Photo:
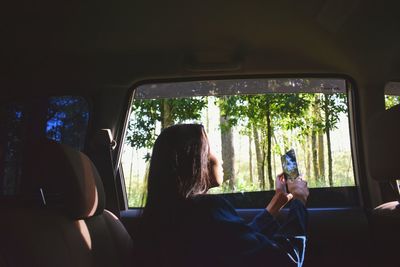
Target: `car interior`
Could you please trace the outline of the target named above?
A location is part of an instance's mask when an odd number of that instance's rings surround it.
[[[291,147],[295,150],[299,169],[309,184],[308,216],[308,238],[304,266],[400,266],[398,246],[400,239],[400,28],[400,2],[364,0],[254,1],[10,1],[2,5],[1,25],[0,102],[0,266],[139,266],[135,257],[135,242],[146,193],[146,176],[154,140],[163,128],[180,123],[203,123],[211,144],[224,162],[224,184],[219,188],[210,189],[210,193],[221,195],[231,203],[244,221],[249,221],[264,209],[274,192],[274,177],[282,171],[281,158]],[[283,209],[279,221],[284,219],[288,209]]]

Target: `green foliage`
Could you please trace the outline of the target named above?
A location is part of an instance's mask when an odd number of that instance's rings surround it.
[[[395,106],[400,104],[400,96],[386,95],[385,96],[385,108],[388,109],[389,109]]]
[[[131,207],[141,207],[145,206],[147,194],[147,184],[143,182],[139,182],[136,178],[135,181],[127,185],[128,206]]]
[[[324,112],[328,114],[328,119],[327,123],[325,120],[324,128],[323,129],[325,133],[328,130],[332,130],[337,128],[337,124],[339,121],[340,114],[345,113],[346,115],[348,110],[347,106],[347,102],[346,104],[347,98],[345,94],[336,93],[338,94],[325,94],[324,96],[324,100],[322,104],[321,108]]]
[[[127,141],[133,148],[152,148],[152,147],[157,136],[156,130],[157,124],[162,122],[164,118],[164,105],[168,105],[171,109],[171,118],[174,123],[181,123],[187,120],[199,120],[201,116],[201,110],[207,106],[207,101],[205,97],[198,97],[196,98],[191,98],[155,99],[134,100],[132,105],[131,112],[134,119],[129,120],[128,128]]]
[[[254,125],[261,128],[265,126],[267,114],[270,114],[275,127],[279,127],[286,130],[293,129],[304,125],[304,115],[308,108],[311,101],[307,94],[300,94],[289,93],[285,94],[275,94],[253,95],[230,96],[218,99],[218,105],[221,109],[221,113],[228,117],[229,126],[235,126],[240,125],[250,129],[252,125]]]
[[[241,135],[253,138],[256,130],[259,140],[258,144],[262,151],[263,167],[269,169],[269,174],[280,170],[280,156],[285,148],[294,146],[304,148],[304,153],[310,153],[310,142],[309,135],[317,133],[327,133],[337,128],[341,117],[348,112],[346,94],[342,93],[323,94],[319,93],[268,93],[255,95],[235,95],[219,97],[213,97],[215,104],[220,110],[220,114],[210,114],[216,117],[220,115],[225,117],[225,123],[219,126],[222,132],[233,127]],[[196,97],[192,98],[145,100],[135,100],[132,107],[132,119],[129,121],[127,143],[136,149],[148,149],[152,147],[166,115],[164,111],[167,104],[169,118],[175,123],[182,123],[188,121],[201,121],[203,112],[207,109],[208,97]],[[211,192],[218,193],[253,191],[261,190],[258,178],[256,158],[253,153],[252,166],[253,170],[250,170],[248,159],[238,163],[236,174],[236,183],[234,189],[226,182],[220,187],[212,189]],[[332,154],[334,186],[354,185],[350,150]],[[141,206],[146,189],[143,182],[134,182],[127,187],[135,193],[129,196],[129,206]],[[309,170],[308,182],[311,187],[322,187],[329,186],[326,180],[321,180],[311,176],[311,170]],[[308,87],[308,80],[298,79],[293,81],[297,87]],[[268,88],[273,92],[277,88],[293,85],[272,83]],[[305,160],[306,156],[299,153],[302,158],[302,165],[306,167]],[[267,149],[271,155],[269,165],[267,165]],[[252,171],[253,181],[249,180]],[[266,182],[265,190],[269,188]],[[143,180],[133,179],[137,181]]]
[[[176,123],[181,123],[187,120],[199,120],[201,117],[201,112],[207,105],[207,101],[206,97],[198,97],[196,98],[188,98],[174,99],[170,99],[164,100],[172,107],[171,112],[173,121]]]
[[[83,149],[85,139],[81,137],[86,135],[85,134],[89,117],[88,107],[87,103],[83,98],[66,96],[62,97],[53,97],[49,99],[46,119],[47,123],[46,128],[46,136],[49,138],[61,143],[66,144],[79,150]]]
[[[132,147],[139,148],[150,148],[153,146],[156,136],[155,134],[156,122],[161,120],[161,100],[151,100],[134,100],[132,107],[132,115],[135,118],[129,120],[128,128],[127,141]]]

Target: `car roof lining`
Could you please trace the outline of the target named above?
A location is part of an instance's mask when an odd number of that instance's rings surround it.
[[[155,4],[144,1],[106,3],[71,1],[56,6],[52,1],[43,1],[22,7],[17,3],[6,3],[7,11],[1,19],[5,26],[1,53],[4,60],[0,65],[0,83],[4,89],[1,95],[50,93],[54,91],[61,92],[85,92],[89,93],[118,88],[127,90],[136,81],[146,79],[208,76],[212,75],[263,74],[336,73],[349,75],[358,81],[383,85],[386,81],[397,79],[400,65],[399,37],[400,18],[396,13],[400,6],[399,2],[361,1],[311,1],[303,2],[286,0],[277,2],[256,1],[244,4],[240,1],[221,2],[211,1],[171,1]],[[221,70],[216,73],[215,68],[224,65],[240,64],[240,68],[232,71]],[[203,72],[194,71],[192,66],[203,66]]]

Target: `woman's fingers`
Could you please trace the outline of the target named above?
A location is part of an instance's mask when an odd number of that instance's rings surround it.
[[[307,181],[303,180],[301,175],[298,178],[292,181],[288,181],[288,188],[289,192],[293,194],[293,198],[299,199],[300,200],[305,204],[309,195],[309,189],[308,191]]]
[[[276,190],[285,191],[285,187],[282,181],[282,179],[283,173],[279,174],[276,177],[275,184],[275,188]]]

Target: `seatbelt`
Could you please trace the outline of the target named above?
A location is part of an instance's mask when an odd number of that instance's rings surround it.
[[[92,160],[97,168],[102,180],[104,187],[106,198],[106,209],[110,211],[115,214],[119,219],[120,215],[120,212],[118,196],[116,186],[116,178],[112,155],[112,151],[116,146],[116,142],[112,139],[111,129],[102,129],[97,131],[93,137],[89,153]]]

